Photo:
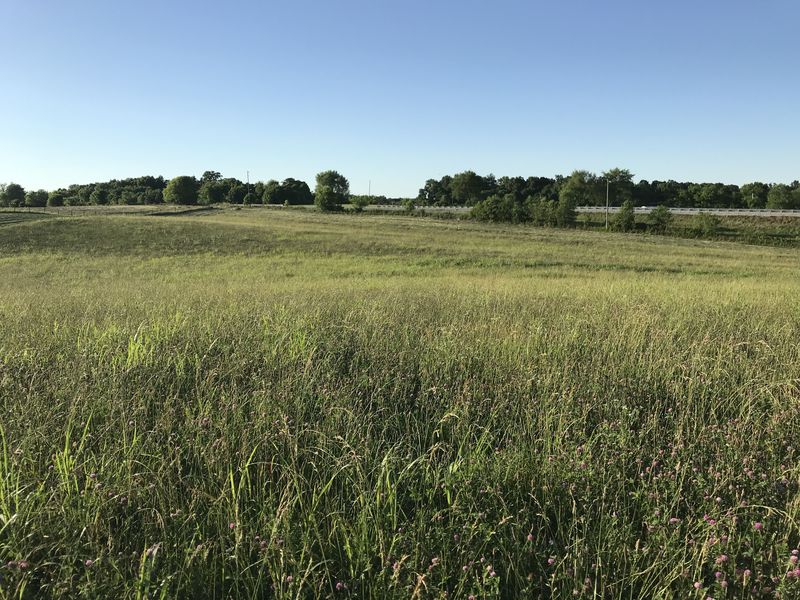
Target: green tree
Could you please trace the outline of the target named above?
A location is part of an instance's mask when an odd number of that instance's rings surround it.
[[[791,188],[784,184],[777,184],[770,187],[767,198],[766,208],[775,209],[788,209],[795,208],[794,203],[794,199]]]
[[[712,237],[718,235],[721,225],[721,221],[717,216],[704,212],[700,212],[695,217],[693,225],[693,229],[695,234],[702,237]]]
[[[204,172],[201,177],[201,183],[214,182],[221,180],[221,173],[216,171],[209,171]]]
[[[441,180],[431,179],[427,180],[424,187],[420,189],[417,198],[417,204],[423,206],[448,206],[453,204],[451,189],[452,181],[452,177],[448,176],[444,176]]]
[[[279,204],[283,203],[282,194],[282,188],[279,182],[273,179],[268,181],[264,186],[262,197],[262,202],[265,204]]]
[[[566,195],[570,200],[574,207],[588,205],[593,205],[597,204],[597,179],[595,175],[585,170],[576,170],[566,179],[562,183],[559,190],[559,200]]]
[[[337,200],[338,200],[337,196],[333,191],[331,187],[326,185],[317,185],[315,189],[315,204],[321,211],[334,211],[342,207]]]
[[[34,191],[35,190],[28,191],[25,197],[25,205],[31,207],[42,207],[47,206],[48,194],[45,190],[42,189]]]
[[[281,184],[281,202],[293,205],[309,205],[314,204],[314,196],[306,182],[292,178],[286,178]]]
[[[748,208],[760,209],[766,206],[769,188],[766,184],[758,182],[754,182],[743,185],[740,190],[741,197]]]
[[[599,185],[607,181],[609,198],[611,206],[620,206],[625,202],[633,199],[634,184],[632,183],[633,175],[628,169],[613,168],[603,173],[602,179],[596,180]]]
[[[483,198],[482,194],[484,186],[484,179],[474,172],[469,170],[453,176],[450,187],[454,203],[460,205],[473,206]]]
[[[560,227],[573,227],[577,219],[576,206],[592,204],[595,193],[596,178],[590,172],[577,170],[573,172],[569,178],[564,181],[559,192],[559,197],[555,212],[555,222]]]
[[[226,198],[226,202],[233,204],[242,204],[246,195],[248,194],[247,188],[244,184],[238,183],[235,185],[231,186],[227,193]]]
[[[547,198],[542,196],[536,197],[529,196],[526,201],[531,221],[535,224],[541,226],[556,226],[556,201]]]
[[[90,193],[89,202],[94,205],[105,205],[109,203],[109,195],[108,190],[103,187],[96,186],[94,190]]]
[[[169,181],[163,193],[164,202],[175,204],[190,205],[197,204],[199,185],[195,177],[191,176],[177,176]]]
[[[355,212],[358,213],[363,212],[364,208],[370,204],[371,200],[369,196],[359,195],[350,195],[350,204]]]
[[[256,195],[252,192],[248,192],[244,197],[242,203],[245,205],[250,205],[254,204],[256,200]]]
[[[666,206],[660,205],[651,211],[649,215],[650,227],[652,231],[659,233],[665,233],[671,224],[673,218],[672,214]]]
[[[199,190],[198,198],[200,204],[207,205],[215,204],[224,202],[227,194],[228,188],[223,182],[216,180],[207,180],[202,183]]]
[[[67,196],[67,191],[63,189],[59,189],[50,192],[48,196],[48,206],[57,207],[64,206]]]
[[[346,203],[349,197],[349,183],[344,176],[333,170],[329,170],[318,173],[316,177],[315,199],[315,203],[318,208],[324,211],[338,210],[342,204]]]
[[[15,207],[24,205],[25,199],[25,189],[20,185],[12,182],[6,185],[5,188],[0,196],[0,203],[5,206],[10,206]]]
[[[614,230],[625,232],[629,232],[635,229],[635,217],[633,204],[632,200],[629,199],[624,201],[616,215],[613,224]]]

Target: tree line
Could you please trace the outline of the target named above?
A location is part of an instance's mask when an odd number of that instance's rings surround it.
[[[472,171],[466,171],[439,179],[429,179],[419,191],[417,198],[418,204],[440,206],[474,206],[494,196],[505,201],[511,196],[517,204],[539,201],[558,202],[565,187],[578,205],[605,206],[607,198],[610,206],[621,206],[628,200],[635,205],[704,208],[755,208],[800,209],[800,181],[795,180],[790,184],[770,184],[755,182],[739,186],[731,184],[640,180],[634,184],[633,175],[628,169],[614,168],[599,175],[583,170],[576,170],[570,176],[540,177],[497,177],[493,175],[481,176]]]
[[[51,191],[27,190],[15,182],[0,186],[0,206],[10,207],[25,206],[33,207],[118,204],[157,204],[164,203],[209,205],[217,203],[303,205],[317,204],[330,210],[350,201],[357,210],[368,204],[395,203],[440,206],[473,206],[476,216],[493,220],[562,222],[569,220],[569,206],[603,206],[608,198],[610,206],[621,206],[628,201],[634,205],[709,208],[751,208],[800,209],[800,181],[784,184],[749,183],[741,186],[728,184],[641,180],[634,183],[632,174],[626,169],[616,168],[599,174],[578,170],[568,176],[542,177],[496,177],[491,174],[482,176],[470,170],[436,179],[428,179],[415,199],[389,198],[382,196],[351,195],[346,179],[334,170],[318,174],[314,192],[305,181],[292,178],[246,183],[236,178],[223,178],[218,171],[205,171],[200,178],[184,174],[167,181],[161,176],[147,176],[87,184],[77,184]]]

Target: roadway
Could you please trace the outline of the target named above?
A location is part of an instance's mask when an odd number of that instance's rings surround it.
[[[748,209],[726,208],[698,208],[668,207],[670,212],[675,215],[695,215],[703,213],[721,216],[756,217],[800,217],[800,210],[794,209]],[[460,214],[468,213],[471,209],[470,207],[458,206],[417,206],[417,210],[423,210],[428,213],[435,212],[444,212]],[[604,214],[607,209],[603,206],[583,206],[575,208],[578,213],[595,213]],[[366,209],[379,210],[402,211],[406,209],[399,205],[370,205]],[[649,214],[657,207],[651,206],[634,207],[635,214]],[[619,211],[619,207],[609,207],[608,212],[613,214]]]

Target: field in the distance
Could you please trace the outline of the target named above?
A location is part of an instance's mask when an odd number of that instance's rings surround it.
[[[0,597],[359,598],[700,598],[799,597],[797,550],[800,539],[800,286],[797,251],[725,243],[394,217],[256,209],[227,209],[168,216],[86,214],[0,222]]]

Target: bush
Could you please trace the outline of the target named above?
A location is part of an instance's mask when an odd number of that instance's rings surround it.
[[[651,230],[657,233],[665,233],[670,226],[673,218],[672,214],[666,206],[661,205],[655,208],[649,215],[649,224]]]
[[[635,216],[632,200],[626,200],[622,205],[616,215],[612,225],[616,231],[629,232],[635,230]]]
[[[163,197],[166,203],[191,205],[197,204],[199,185],[195,177],[191,176],[179,176],[170,180],[166,188],[163,193]]]
[[[354,212],[358,213],[363,212],[363,209],[370,204],[369,198],[365,196],[354,196],[356,195],[350,197],[350,204],[352,207]]]
[[[556,226],[556,205],[554,201],[542,197],[536,198],[529,197],[526,202],[531,220],[534,224],[542,226]]]
[[[714,215],[704,212],[700,212],[695,218],[693,225],[693,230],[696,235],[703,237],[712,237],[718,234],[721,226],[721,220]]]

